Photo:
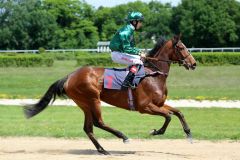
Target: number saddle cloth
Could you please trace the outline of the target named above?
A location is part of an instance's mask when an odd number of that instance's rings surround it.
[[[129,67],[125,68],[105,68],[104,75],[104,88],[109,89],[121,90],[123,81],[124,81],[129,71]],[[141,79],[145,77],[145,72],[144,67],[145,66],[141,65],[139,70],[135,76],[133,82],[133,83],[136,87],[141,81]]]

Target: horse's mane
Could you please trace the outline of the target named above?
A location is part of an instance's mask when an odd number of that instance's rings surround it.
[[[167,40],[166,39],[165,37],[161,36],[158,40],[153,49],[148,52],[148,56],[151,57],[153,57],[162,46],[163,48],[163,46]]]

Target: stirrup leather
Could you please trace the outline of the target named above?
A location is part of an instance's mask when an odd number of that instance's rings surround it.
[[[122,88],[125,89],[129,88],[134,89],[136,88],[136,86],[130,82],[127,82],[122,84]]]

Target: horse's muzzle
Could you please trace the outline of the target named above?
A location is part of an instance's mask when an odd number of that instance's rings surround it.
[[[182,64],[178,64],[180,65],[182,65],[186,68],[184,69],[190,70],[188,69],[194,70],[195,70],[195,69],[197,65],[196,63],[190,64],[184,61]]]
[[[193,70],[195,70],[195,69],[197,65],[196,63],[193,64],[189,67]]]

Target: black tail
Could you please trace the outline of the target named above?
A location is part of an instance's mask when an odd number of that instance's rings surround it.
[[[64,88],[64,83],[66,82],[67,78],[67,77],[64,78],[59,80],[52,84],[47,91],[44,96],[40,99],[38,103],[30,105],[24,106],[24,113],[26,117],[26,118],[30,118],[36,115],[42,111],[47,107],[51,100],[52,100],[52,104],[55,100],[57,95],[61,97],[66,95]]]

